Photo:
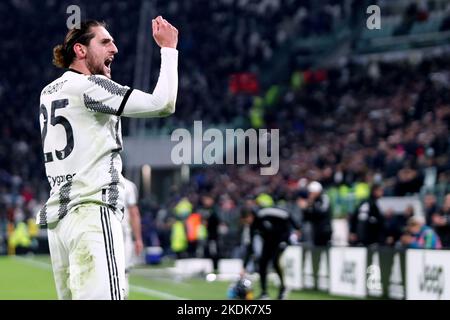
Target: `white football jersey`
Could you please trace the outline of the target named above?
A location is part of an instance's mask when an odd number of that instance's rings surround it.
[[[157,84],[152,94],[120,85],[101,75],[85,75],[70,69],[59,78],[48,85],[42,90],[40,100],[40,122],[46,173],[51,189],[49,199],[37,215],[37,223],[43,226],[60,221],[74,206],[84,203],[95,203],[122,210],[124,206],[124,193],[123,178],[121,174],[122,164],[120,153],[122,149],[121,116],[138,117],[157,117],[172,114],[175,110],[178,82],[177,66],[178,62],[178,50],[169,48],[161,48],[161,69]]]

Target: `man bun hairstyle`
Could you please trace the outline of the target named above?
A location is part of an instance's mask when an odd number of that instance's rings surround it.
[[[106,27],[106,24],[104,22],[100,22],[96,20],[88,20],[81,23],[79,28],[73,28],[69,30],[65,37],[63,44],[56,45],[53,49],[53,64],[60,68],[68,68],[75,58],[75,53],[73,47],[76,43],[79,43],[88,46],[90,41],[95,35],[91,28],[99,26]]]

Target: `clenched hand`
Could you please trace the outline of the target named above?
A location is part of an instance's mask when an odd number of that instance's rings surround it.
[[[166,47],[172,48],[176,48],[178,40],[178,30],[167,21],[160,16],[156,17],[158,18],[152,20],[152,26],[153,36],[156,42],[161,48]]]

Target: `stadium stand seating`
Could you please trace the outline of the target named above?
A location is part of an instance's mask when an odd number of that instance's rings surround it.
[[[271,75],[270,65],[285,44],[297,41],[300,33],[311,47],[322,46],[327,49],[343,21],[351,20],[337,1],[329,0],[325,11],[315,12],[310,1],[233,1],[197,1],[158,1],[154,10],[178,24],[180,31],[180,82],[177,112],[173,117],[147,122],[147,133],[154,134],[170,133],[174,128],[190,126],[195,119],[208,124],[225,127],[236,123],[245,128],[252,127],[250,111],[271,88],[277,88],[271,100],[263,102],[263,122],[266,128],[279,128],[281,132],[281,157],[280,174],[262,178],[252,166],[232,166],[197,169],[188,184],[178,187],[179,192],[166,203],[151,206],[147,213],[156,218],[159,209],[168,213],[160,219],[168,220],[172,209],[181,197],[186,196],[197,206],[200,194],[208,194],[216,198],[221,217],[230,227],[227,255],[232,256],[237,237],[240,205],[245,196],[265,191],[292,206],[298,182],[302,177],[320,181],[327,188],[345,186],[352,187],[358,183],[385,182],[387,194],[399,196],[432,192],[438,195],[439,205],[450,190],[449,126],[450,116],[449,74],[450,60],[447,56],[428,57],[420,61],[369,62],[360,63],[350,60],[344,65],[320,68],[313,64],[301,70],[294,57],[288,57],[289,72],[285,77],[297,77],[298,83],[294,84],[272,78],[270,84],[262,83],[258,94],[229,91],[229,75],[250,71],[259,77],[267,71]],[[38,113],[39,91],[63,71],[51,66],[52,47],[62,41],[65,32],[66,2],[49,1],[41,3],[29,1],[1,1],[0,16],[15,15],[17,20],[4,19],[0,25],[0,33],[5,35],[0,56],[3,65],[0,80],[0,105],[2,109],[0,155],[0,242],[6,239],[8,224],[34,216],[49,194],[42,159]],[[132,86],[140,1],[118,1],[100,4],[86,1],[79,4],[88,17],[106,20],[120,50],[113,66],[113,77],[117,82]],[[396,31],[401,22],[401,14],[383,18],[382,29],[377,31],[365,30],[353,40],[357,52],[366,52],[370,43],[379,38],[389,38],[393,45],[386,46],[384,50],[395,48],[395,44]],[[429,13],[427,21],[415,21],[405,35],[438,34],[449,15],[447,11]],[[435,168],[435,184],[424,188],[424,182],[430,173],[429,168]],[[396,49],[411,48],[410,44],[399,43]],[[152,80],[156,79],[158,70],[152,70]],[[154,51],[152,59],[157,62],[158,52]],[[311,72],[318,72],[320,76],[310,78]],[[127,120],[123,132],[127,134]],[[403,179],[403,173],[412,178]]]

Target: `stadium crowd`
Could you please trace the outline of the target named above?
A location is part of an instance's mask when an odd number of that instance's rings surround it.
[[[65,32],[66,21],[69,16],[67,9],[69,5],[79,5],[82,19],[92,18],[106,21],[120,49],[114,67],[114,80],[132,87],[134,68],[140,1],[59,1],[49,0],[38,2],[23,0],[9,0],[0,2],[0,14],[3,22],[0,27],[0,31],[3,36],[1,57],[2,69],[0,80],[0,102],[3,112],[0,128],[3,137],[0,146],[0,242],[4,243],[8,222],[21,221],[23,217],[30,218],[48,195],[48,187],[43,187],[46,179],[42,162],[41,142],[36,107],[40,91],[45,85],[61,74],[61,70],[51,66],[52,48],[60,42]],[[230,97],[224,98],[230,73],[241,70],[255,70],[263,59],[269,59],[276,45],[286,38],[285,30],[296,31],[286,26],[303,26],[304,33],[322,29],[319,11],[305,15],[311,8],[312,1],[246,1],[224,0],[215,2],[198,0],[189,2],[161,1],[154,3],[154,10],[176,22],[182,33],[179,49],[182,54],[181,65],[179,113],[166,121],[155,120],[149,126],[158,127],[167,126],[171,128],[186,126],[186,122],[201,116],[205,122],[216,123],[228,122],[233,117]],[[339,12],[339,1],[327,0],[327,12]],[[212,56],[216,57],[216,63],[204,64]],[[158,59],[158,52],[153,51],[153,59]],[[152,77],[156,79],[158,70],[153,70]],[[124,121],[124,133],[127,134],[127,121]],[[276,27],[269,21],[280,21]],[[307,17],[312,22],[302,23]],[[210,41],[219,37],[222,41]],[[33,39],[32,45],[25,39]]]
[[[275,99],[272,104],[264,106],[263,127],[280,129],[281,157],[280,172],[273,176],[263,176],[259,174],[258,168],[246,165],[217,167],[200,170],[184,189],[175,189],[173,207],[182,196],[186,196],[195,208],[197,203],[201,207],[200,194],[215,199],[223,229],[225,243],[234,248],[239,241],[239,221],[243,200],[266,192],[285,205],[301,219],[301,210],[296,204],[303,184],[307,181],[318,181],[329,190],[335,188],[349,190],[360,195],[359,202],[368,197],[371,185],[383,184],[383,195],[393,196],[422,195],[426,209],[426,222],[437,231],[445,247],[449,247],[449,218],[445,203],[449,201],[449,136],[448,132],[450,116],[448,57],[439,57],[415,62],[407,61],[384,63],[375,62],[363,65],[351,63],[335,69],[321,70],[324,76],[317,80],[307,80],[298,88],[288,88]],[[409,217],[415,214],[411,207],[406,212],[399,215],[388,212],[375,242],[384,245],[395,245],[403,233]]]
[[[187,185],[172,187],[174,197],[166,203],[143,203],[144,240],[148,246],[159,242],[167,252],[171,250],[174,221],[182,221],[199,210],[206,228],[205,243],[212,238],[219,241],[224,256],[234,256],[241,241],[241,215],[244,208],[254,206],[251,200],[263,192],[271,195],[278,204],[287,207],[301,223],[307,220],[298,200],[307,196],[307,181],[318,181],[325,189],[358,193],[358,203],[369,196],[371,185],[382,183],[385,195],[400,196],[422,193],[427,213],[427,224],[437,230],[444,247],[449,247],[450,197],[450,161],[449,154],[450,88],[450,59],[445,56],[416,60],[360,63],[351,60],[334,68],[293,72],[291,84],[282,86],[276,84],[267,91],[258,92],[260,97],[246,93],[233,93],[228,89],[229,75],[238,72],[261,73],[261,66],[270,62],[276,50],[290,37],[330,32],[335,21],[347,15],[339,1],[328,1],[323,10],[315,12],[311,1],[236,1],[232,0],[182,2],[169,1],[156,4],[158,10],[169,19],[177,22],[182,33],[179,46],[181,54],[179,99],[176,116],[147,123],[151,126],[171,128],[189,127],[195,119],[214,125],[280,128],[280,172],[273,176],[261,176],[257,168],[249,165],[200,168]],[[0,15],[17,17],[2,20],[0,32],[5,35],[0,56],[4,70],[0,78],[0,103],[2,110],[0,156],[0,243],[5,243],[9,225],[32,218],[48,196],[42,156],[39,125],[36,106],[41,88],[62,72],[50,66],[52,47],[61,41],[64,31],[61,27],[67,4],[49,0],[41,4],[29,1],[4,1],[0,3]],[[116,1],[109,3],[81,3],[81,9],[90,17],[106,20],[119,46],[119,53],[113,67],[113,78],[118,82],[132,86],[139,2]],[[381,245],[394,245],[400,238],[407,220],[399,221],[401,215],[385,213],[387,218]],[[188,253],[197,255],[196,247],[191,246]],[[357,209],[356,205],[344,214],[352,214]],[[34,39],[31,46],[25,39]]]

